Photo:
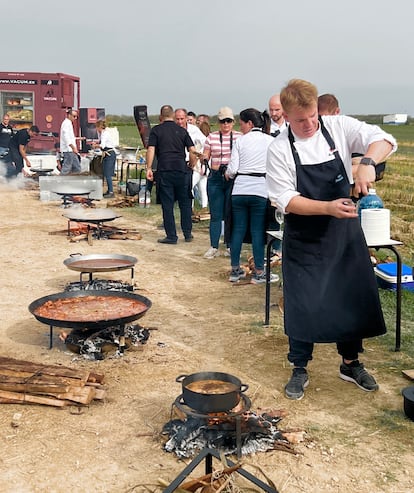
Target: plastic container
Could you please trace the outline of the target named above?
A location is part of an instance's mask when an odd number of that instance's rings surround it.
[[[397,286],[397,263],[380,263],[373,269],[376,275],[377,281],[378,286],[383,289],[391,290],[395,291]],[[413,268],[404,264],[401,267],[401,285],[403,289],[413,292],[414,291]]]
[[[361,198],[358,205],[358,215],[361,222],[361,214],[363,209],[382,209],[384,206],[382,201],[380,197],[376,193],[376,189],[370,188],[367,195]]]
[[[142,186],[139,192],[138,197],[138,202],[140,207],[148,207],[151,202],[150,193],[146,188],[146,186]]]

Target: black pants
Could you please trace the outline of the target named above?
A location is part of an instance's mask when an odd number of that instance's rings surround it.
[[[22,170],[24,166],[23,158],[20,153],[18,149],[11,147],[10,148],[10,154],[12,162],[14,162],[16,172],[15,173],[16,175],[20,173]]]
[[[180,212],[181,228],[185,238],[190,238],[192,230],[192,196],[191,192],[192,180],[192,173],[175,171],[157,171],[157,184],[159,191],[159,197],[162,208],[164,228],[166,233],[167,238],[175,241],[178,239],[176,229],[174,213],[174,206],[176,200],[179,206]]]
[[[299,367],[306,367],[309,360],[312,360],[312,356],[314,345],[314,343],[305,342],[289,338],[289,347],[288,360],[296,366]],[[354,360],[358,359],[358,353],[363,352],[362,339],[358,340],[341,342],[336,342],[338,352],[345,360]]]

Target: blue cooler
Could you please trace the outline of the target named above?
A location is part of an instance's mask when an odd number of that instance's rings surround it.
[[[397,282],[397,263],[382,263],[377,265],[374,269],[376,275],[378,286],[381,288],[391,290],[396,290]],[[410,291],[414,291],[413,268],[402,263],[402,271],[401,284],[402,288]]]

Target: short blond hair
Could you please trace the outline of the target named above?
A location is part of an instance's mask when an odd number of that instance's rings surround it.
[[[307,81],[300,79],[291,79],[285,87],[281,90],[280,97],[281,103],[285,112],[288,113],[295,107],[306,109],[317,103],[318,99],[318,91],[315,85]]]

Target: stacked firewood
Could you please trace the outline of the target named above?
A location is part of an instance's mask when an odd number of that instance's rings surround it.
[[[103,387],[104,376],[87,370],[74,369],[63,366],[41,364],[4,357],[0,357],[0,403],[25,404],[40,404],[58,407],[74,405],[88,405],[94,400],[102,400],[105,396],[105,391]]]

